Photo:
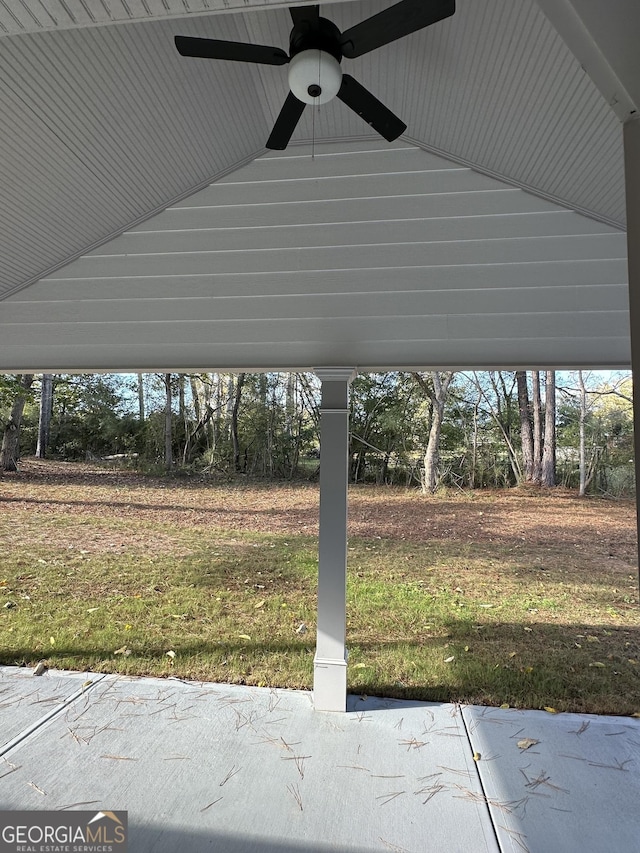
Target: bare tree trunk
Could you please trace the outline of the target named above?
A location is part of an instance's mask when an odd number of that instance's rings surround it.
[[[286,386],[285,409],[285,429],[286,433],[289,437],[293,437],[296,411],[296,395],[297,377],[295,373],[291,372],[287,375]]]
[[[41,385],[41,392],[38,435],[36,451],[36,457],[41,459],[45,458],[50,438],[50,427],[53,405],[53,374],[42,374]]]
[[[141,425],[145,420],[145,408],[144,387],[143,376],[142,372],[137,374],[138,382],[137,388],[138,394],[139,418]]]
[[[424,457],[424,478],[422,484],[422,494],[435,493],[438,482],[440,455],[439,456],[440,441],[445,405],[449,388],[454,372],[442,372],[434,371],[429,374],[432,384],[432,388],[419,373],[413,374],[423,390],[427,393],[432,404],[432,415],[428,441]]]
[[[539,486],[541,481],[542,447],[542,424],[541,409],[540,376],[539,371],[532,371],[532,391],[533,413],[533,459],[532,482]]]
[[[21,422],[28,391],[33,383],[34,374],[23,374],[18,377],[21,390],[14,401],[9,419],[5,425],[0,453],[0,471],[17,471],[17,462],[19,455],[19,441]]]
[[[240,449],[238,431],[238,416],[240,405],[243,386],[246,378],[245,372],[238,374],[236,383],[231,414],[231,433],[233,449],[234,463],[234,467],[237,472],[242,470],[240,459]]]
[[[201,420],[202,412],[202,408],[200,400],[200,389],[198,385],[198,378],[195,374],[190,374],[189,379],[192,400],[194,408],[195,419],[197,423]]]
[[[481,393],[479,393],[474,405],[474,407],[472,441],[472,455],[471,468],[469,480],[469,485],[471,489],[474,489],[476,484],[476,474],[478,450],[478,423],[479,409],[482,397]]]
[[[187,446],[189,442],[189,421],[186,404],[185,388],[186,382],[185,374],[178,374],[178,405],[179,417],[184,433],[184,443],[182,455],[183,459],[187,456]]]
[[[577,373],[580,392],[579,442],[579,497],[584,497],[595,475],[597,467],[597,454],[593,453],[590,462],[587,464],[586,443],[586,422],[588,410],[587,403],[587,392],[583,373],[580,369]]]
[[[579,497],[584,497],[586,493],[587,483],[586,460],[585,425],[586,415],[586,390],[582,371],[578,370],[578,382],[580,390],[580,406],[579,429]]]
[[[439,465],[440,461],[439,448],[443,416],[443,412],[444,406],[434,404],[430,431],[427,446],[424,457],[424,481],[422,485],[423,494],[434,493],[437,489]]]
[[[541,484],[546,487],[552,487],[556,485],[555,476],[556,448],[556,435],[555,420],[556,412],[555,389],[555,371],[546,371],[545,394],[545,414],[544,443],[541,473]]]
[[[171,373],[166,373],[164,377],[166,395],[165,410],[165,426],[164,430],[165,446],[165,466],[168,472],[172,469],[173,464],[172,441],[172,402]]]
[[[185,391],[185,374],[178,374],[179,394],[179,414],[180,420],[186,423],[186,414]]]
[[[520,420],[522,454],[523,460],[523,474],[525,482],[533,482],[534,460],[534,452],[533,433],[531,415],[531,408],[529,398],[526,371],[516,371],[516,375]]]
[[[233,441],[232,432],[233,410],[234,400],[235,378],[234,374],[228,374],[227,379],[226,402],[225,436]]]

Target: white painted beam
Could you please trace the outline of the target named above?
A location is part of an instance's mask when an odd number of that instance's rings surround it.
[[[638,525],[638,538],[640,543],[640,120],[626,124],[624,128],[626,189],[626,199],[628,223],[628,263],[632,369],[633,373],[634,421],[636,471],[636,497]]]
[[[314,663],[314,680],[313,699],[316,710],[345,712],[347,683],[346,619],[347,516],[348,448],[349,415],[348,402],[348,387],[356,372],[354,368],[316,369],[322,384],[321,417],[320,498],[317,641]]]
[[[637,42],[640,13],[636,0],[617,0],[613,3],[608,0],[596,0],[587,4],[582,0],[537,0],[538,4],[620,120],[625,122],[637,115],[639,104],[635,102],[632,91],[637,88],[637,81],[632,80],[633,68],[620,64],[620,52],[627,43],[629,51],[635,54],[634,64],[637,68]],[[614,37],[607,36],[606,29],[615,21]]]

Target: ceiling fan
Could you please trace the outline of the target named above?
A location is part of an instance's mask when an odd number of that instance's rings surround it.
[[[455,0],[403,0],[341,33],[335,24],[319,15],[319,5],[312,5],[290,8],[293,25],[290,35],[289,54],[277,47],[176,35],[175,45],[182,56],[240,61],[272,65],[289,65],[289,84],[290,90],[266,144],[267,148],[282,149],[286,147],[307,104],[319,105],[327,102],[336,96],[388,141],[394,141],[407,126],[371,93],[351,76],[343,73],[340,64],[343,57],[355,58],[453,15],[455,11]]]

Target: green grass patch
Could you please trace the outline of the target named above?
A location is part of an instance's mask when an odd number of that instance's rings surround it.
[[[0,501],[0,664],[32,666],[44,659],[50,667],[300,688],[311,688],[315,637],[317,542],[304,508],[318,499],[314,486],[295,491],[244,488],[235,492],[210,486],[199,491],[165,483],[136,481],[134,501],[118,481],[112,493],[102,481],[98,492],[85,482],[72,493],[65,483],[36,484],[17,478],[11,481],[12,501]],[[465,539],[470,500],[430,499],[428,516],[447,515],[446,527],[435,535],[412,538],[413,520],[402,507],[403,500],[416,516],[426,506],[419,494],[382,491],[364,493],[363,513],[381,513],[369,528],[374,531],[396,512],[396,530],[384,529],[384,535],[352,535],[349,545],[348,615],[349,687],[353,692],[397,697],[629,715],[640,710],[640,639],[635,568],[621,559],[613,566],[575,535],[530,543],[493,532],[480,541]],[[549,499],[530,497],[531,512],[550,513]],[[485,502],[496,515],[495,529],[500,530],[499,501]],[[252,502],[261,506],[248,530]],[[243,529],[232,527],[241,517]]]

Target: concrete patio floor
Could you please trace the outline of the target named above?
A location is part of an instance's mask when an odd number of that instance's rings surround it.
[[[223,853],[301,853],[305,851],[435,851],[442,853],[499,851],[541,853],[635,853],[640,850],[640,719],[519,711],[350,696],[347,714],[316,713],[306,692],[83,673],[49,672],[38,678],[28,669],[0,667],[0,810],[63,809],[128,810],[130,852],[137,853],[216,851]]]

